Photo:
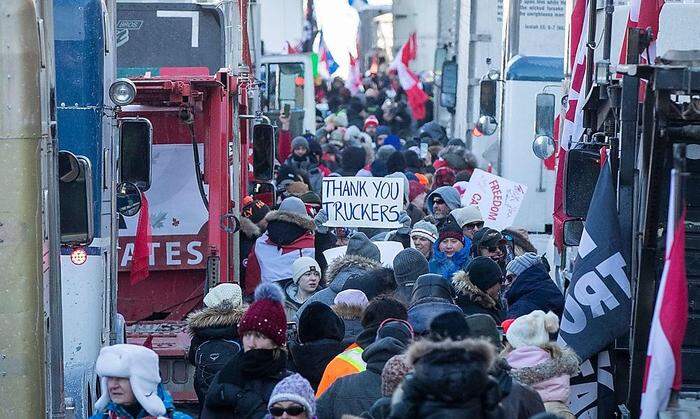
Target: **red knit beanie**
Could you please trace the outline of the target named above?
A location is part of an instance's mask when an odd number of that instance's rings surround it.
[[[252,331],[258,332],[269,338],[280,347],[286,343],[286,317],[283,304],[284,302],[284,294],[281,288],[275,283],[270,282],[268,283],[261,283],[255,290],[254,296],[255,300],[249,307],[241,319],[238,327],[239,335],[242,336],[246,333]]]
[[[451,186],[455,183],[456,177],[454,170],[448,167],[441,167],[435,171],[433,179],[433,189],[441,186]]]
[[[411,202],[419,195],[427,190],[426,187],[417,181],[409,181],[409,202]]]

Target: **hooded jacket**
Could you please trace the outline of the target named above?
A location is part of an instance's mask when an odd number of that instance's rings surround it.
[[[354,306],[346,304],[336,304],[331,307],[336,314],[342,319],[345,325],[345,336],[344,341],[349,341],[348,345],[353,342],[354,342],[358,335],[363,331],[363,327],[361,323],[361,320],[363,312],[363,308],[359,306]]]
[[[312,219],[294,213],[283,211],[272,211],[265,216],[268,223],[268,229],[262,236],[257,239],[249,256],[246,270],[244,295],[252,295],[259,282],[281,281],[292,277],[292,263],[298,258],[304,255],[315,259],[314,232],[314,224]]]
[[[143,409],[135,416],[127,411],[123,406],[110,401],[104,411],[93,414],[89,419],[108,419],[116,417],[123,419],[136,419],[152,417]],[[163,417],[174,419],[191,419],[190,415],[176,411],[174,405],[172,396],[167,391],[162,384],[158,384],[157,391],[157,395],[163,402],[166,409],[166,415]]]
[[[530,386],[538,392],[544,402],[568,402],[570,390],[570,378],[578,373],[579,367],[579,359],[571,349],[559,347],[556,343],[550,343],[544,348],[532,346],[526,346],[515,349],[506,354],[506,359],[513,369],[511,373],[520,382]]]
[[[530,387],[521,383],[513,378],[510,372],[511,368],[505,359],[498,357],[489,373],[497,381],[503,397],[501,404],[505,418],[522,419],[528,419],[537,414],[545,411],[545,407],[538,393]]]
[[[463,271],[459,271],[453,275],[452,284],[457,296],[456,303],[466,315],[479,314],[487,314],[491,316],[497,324],[501,324],[504,318],[504,312],[499,301],[495,300],[485,292],[472,283],[467,273]]]
[[[414,370],[404,380],[393,396],[390,418],[418,418],[439,419],[450,418],[489,419],[503,417],[499,404],[501,397],[498,383],[487,373],[495,359],[494,347],[485,341],[468,339],[460,341],[447,340],[435,342],[428,340],[420,340],[409,347],[408,356]]]
[[[351,277],[358,276],[364,273],[381,267],[380,262],[358,255],[346,255],[335,260],[331,263],[326,271],[326,281],[328,287],[315,293],[300,307],[298,313],[301,313],[307,305],[314,301],[319,301],[329,306],[333,305],[334,297],[341,291],[342,291],[346,281]]]
[[[429,331],[430,323],[434,317],[447,312],[461,312],[460,308],[453,303],[452,291],[449,284],[442,278],[436,275],[427,274],[421,276],[415,284],[408,310],[408,320],[413,328],[416,335],[426,335]]]
[[[461,198],[458,191],[454,187],[450,186],[443,186],[436,189],[428,195],[426,203],[427,209],[429,215],[434,215],[433,206],[433,197],[438,194],[445,202],[451,211],[461,207]]]
[[[357,374],[349,375],[338,379],[333,384],[317,401],[317,417],[322,418],[335,418],[340,419],[345,415],[353,415],[358,416],[363,412],[367,410],[382,396],[381,389],[381,373],[384,366],[390,358],[405,351],[406,347],[404,343],[393,337],[385,337],[368,346],[361,356],[367,363],[366,370]]]
[[[463,248],[449,257],[443,252],[439,251],[439,241],[436,241],[433,245],[433,249],[432,256],[429,262],[429,272],[442,275],[448,282],[456,272],[466,267],[471,260],[470,254],[471,240],[465,237],[465,244]]]
[[[505,294],[506,300],[508,304],[507,318],[512,319],[528,314],[535,310],[541,310],[545,312],[552,311],[561,319],[564,307],[564,298],[560,290],[552,280],[542,264],[538,263],[524,271],[517,277]]]

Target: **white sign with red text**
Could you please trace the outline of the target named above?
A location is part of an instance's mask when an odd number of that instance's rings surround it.
[[[512,226],[527,192],[527,186],[484,171],[479,169],[475,169],[462,195],[462,206],[478,206],[484,220],[485,226],[499,230]]]

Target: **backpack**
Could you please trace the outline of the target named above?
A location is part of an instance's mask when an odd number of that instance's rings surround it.
[[[214,377],[226,364],[230,360],[240,352],[242,348],[240,344],[234,340],[216,339],[212,339],[204,342],[198,347],[195,353],[195,386],[201,387],[202,394],[206,394]]]

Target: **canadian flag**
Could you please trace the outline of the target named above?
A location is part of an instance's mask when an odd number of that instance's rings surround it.
[[[641,419],[657,418],[660,411],[666,409],[669,401],[671,390],[680,390],[682,380],[681,357],[681,349],[688,321],[688,289],[685,265],[685,209],[677,223],[675,219],[676,210],[673,198],[670,198],[668,214],[665,263],[658,291],[650,332],[641,402]],[[669,196],[675,197],[675,186],[672,182]]]
[[[419,120],[426,117],[425,103],[428,99],[427,95],[423,90],[418,77],[409,69],[409,63],[416,58],[417,49],[416,34],[414,31],[409,37],[408,41],[402,46],[394,60],[390,65],[390,69],[395,70],[397,73],[401,87],[406,93],[410,109],[415,120]]]

